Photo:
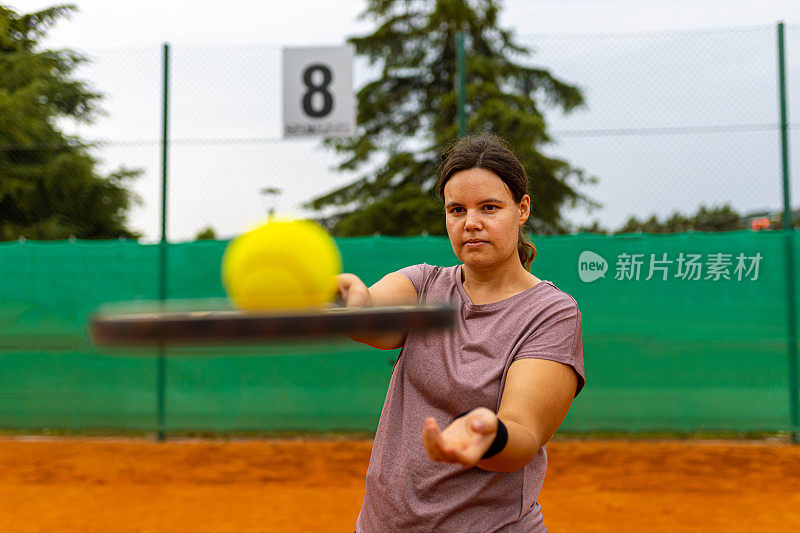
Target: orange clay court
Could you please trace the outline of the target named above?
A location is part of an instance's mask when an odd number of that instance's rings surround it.
[[[371,441],[363,439],[304,440],[176,441],[159,444],[151,441],[130,439],[10,437],[0,439],[0,531],[171,532],[352,531],[361,503]],[[755,532],[800,531],[800,446],[766,442],[692,441],[562,440],[548,445],[551,460],[540,500],[549,531],[727,531]]]

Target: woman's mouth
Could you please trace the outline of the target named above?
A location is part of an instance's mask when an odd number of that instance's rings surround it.
[[[485,241],[468,241],[464,243],[467,248],[476,248],[488,243]]]

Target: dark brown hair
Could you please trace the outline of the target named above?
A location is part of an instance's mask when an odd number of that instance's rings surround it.
[[[483,133],[464,137],[448,147],[443,156],[439,180],[436,186],[436,191],[441,201],[444,202],[444,188],[449,179],[457,172],[474,168],[481,168],[494,172],[508,187],[517,205],[529,191],[529,182],[523,166],[504,140],[491,133]],[[524,224],[519,229],[517,249],[523,267],[528,270],[536,255],[536,248],[526,237],[529,232],[528,226]]]

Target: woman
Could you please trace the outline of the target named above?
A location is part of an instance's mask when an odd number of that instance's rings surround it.
[[[391,273],[369,288],[354,274],[339,275],[339,291],[349,307],[449,302],[459,307],[457,322],[452,331],[410,332],[354,339],[380,349],[402,348],[391,378],[372,450],[363,505],[357,521],[356,531],[446,531],[469,532],[510,531],[546,531],[537,497],[543,483],[547,462],[545,444],[557,430],[584,383],[581,316],[574,298],[528,272],[536,251],[525,239],[521,228],[531,213],[527,177],[517,158],[496,136],[486,134],[464,138],[447,152],[436,191],[445,205],[446,230],[460,265],[443,268],[422,263]]]

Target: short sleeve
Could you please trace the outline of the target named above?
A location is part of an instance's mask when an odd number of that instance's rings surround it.
[[[406,276],[413,284],[417,293],[418,300],[419,299],[426,280],[430,273],[435,267],[426,263],[423,263],[402,268],[398,272]]]
[[[576,373],[578,380],[575,396],[581,391],[585,384],[585,379],[582,336],[582,316],[574,299],[564,293],[565,298],[558,298],[547,311],[543,319],[539,320],[533,331],[523,342],[513,359],[533,358],[546,359],[562,363],[572,367]]]

